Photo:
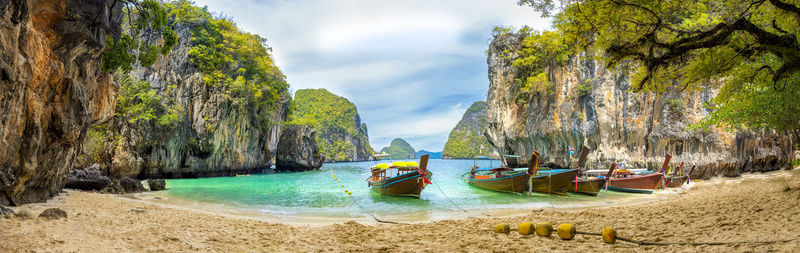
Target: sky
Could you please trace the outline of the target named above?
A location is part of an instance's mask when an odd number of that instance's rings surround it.
[[[376,151],[388,145],[393,138],[403,138],[417,150],[441,151],[452,129],[472,103],[486,100],[489,82],[485,52],[491,39],[492,28],[498,25],[519,27],[526,25],[538,30],[551,30],[550,20],[543,18],[531,8],[517,5],[517,0],[408,0],[401,1],[359,0],[240,0],[236,1],[198,0],[196,5],[207,6],[211,12],[229,17],[243,30],[266,38],[276,63],[286,76],[292,93],[298,89],[324,88],[355,103],[363,123],[367,124],[370,142]]]

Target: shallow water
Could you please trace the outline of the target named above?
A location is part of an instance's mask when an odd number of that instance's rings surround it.
[[[446,218],[455,211],[468,210],[474,211],[496,209],[527,209],[549,207],[563,208],[610,204],[628,199],[646,197],[641,195],[603,191],[596,197],[577,194],[559,196],[534,193],[534,196],[516,195],[485,190],[471,186],[465,182],[462,176],[474,164],[473,160],[446,160],[434,159],[429,162],[428,168],[433,174],[433,185],[428,185],[422,193],[420,199],[386,196],[371,192],[365,180],[369,175],[370,162],[360,162],[324,164],[321,170],[296,173],[256,174],[246,176],[167,180],[168,191],[164,192],[163,196],[217,205],[223,207],[281,216],[329,217],[362,217],[367,213],[396,216],[425,214],[426,219],[437,219]],[[490,161],[478,161],[479,167],[489,167]],[[339,179],[344,188],[333,179],[332,173]],[[349,197],[345,192],[345,188],[353,193]],[[491,161],[492,165],[498,165],[500,161]]]

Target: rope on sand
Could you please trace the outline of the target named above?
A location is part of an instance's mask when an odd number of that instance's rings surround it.
[[[434,177],[430,177],[432,181],[432,182],[447,200],[455,207],[465,212],[469,212],[456,204],[451,200],[439,186]],[[490,217],[492,216],[483,212],[479,212],[483,215],[488,216],[486,217]]]
[[[368,211],[357,201],[352,196],[352,192],[351,192],[347,189],[345,189],[345,193],[347,193],[347,197],[355,204],[356,204],[363,213],[365,213],[371,217],[377,222],[381,223],[394,224],[406,224],[404,223],[398,222],[379,219],[374,215]],[[338,180],[333,172],[332,168],[329,173],[331,174],[333,179],[338,183],[339,183],[341,188],[344,188],[344,185]]]

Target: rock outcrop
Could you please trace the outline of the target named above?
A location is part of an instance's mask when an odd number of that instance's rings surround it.
[[[235,26],[224,28],[206,10],[191,5],[187,2],[175,2],[186,8],[192,8],[194,12],[180,15],[200,15],[196,17],[179,19],[168,4],[164,5],[167,10],[170,26],[177,34],[177,43],[166,56],[159,55],[155,63],[150,67],[135,66],[130,75],[114,74],[115,78],[132,82],[145,82],[157,95],[158,101],[150,107],[159,115],[174,114],[174,120],[166,124],[160,117],[144,120],[133,121],[118,111],[117,115],[107,124],[92,129],[92,143],[88,143],[84,159],[101,164],[111,179],[132,178],[171,178],[227,176],[257,172],[271,166],[283,122],[286,116],[287,103],[290,99],[285,79],[266,53],[259,55],[258,52],[267,52],[263,44],[257,42],[259,37],[239,31]],[[240,55],[223,51],[212,57],[229,59],[234,66],[217,66],[213,78],[196,64],[199,60],[192,56],[199,40],[196,36],[211,36],[197,30],[216,25],[216,33],[223,29],[226,34],[235,34],[237,40],[245,40],[246,45],[236,44],[227,40],[218,42],[230,47],[239,46],[252,53]],[[262,74],[263,69],[254,68],[270,68],[271,73]],[[272,86],[261,90],[257,85]],[[245,65],[257,61],[256,67]],[[249,77],[250,73],[258,73],[258,77]]]
[[[163,179],[148,179],[147,181],[149,188],[150,191],[159,191],[166,190],[166,181]]]
[[[390,146],[381,149],[381,153],[390,154],[392,159],[399,159],[416,158],[416,154],[415,150],[409,143],[404,140],[400,138],[396,138],[391,141]]]
[[[450,133],[442,154],[445,159],[468,159],[483,156],[500,157],[489,142],[487,138],[483,133],[488,126],[487,116],[486,112],[487,108],[486,102],[479,101],[472,104],[465,112],[461,119]]]
[[[666,154],[672,154],[674,163],[685,162],[689,167],[697,166],[692,177],[735,176],[742,172],[774,170],[788,168],[795,136],[786,133],[742,132],[733,133],[715,129],[706,131],[686,129],[710,113],[702,105],[714,97],[717,91],[713,89],[686,91],[668,90],[661,94],[627,92],[630,86],[627,69],[609,69],[585,54],[571,56],[564,66],[550,66],[546,73],[555,84],[551,93],[533,93],[519,100],[520,84],[514,80],[517,69],[512,65],[522,44],[522,36],[513,33],[495,37],[489,46],[487,62],[489,67],[488,118],[487,136],[501,154],[521,155],[521,163],[527,163],[527,158],[533,150],[540,152],[542,164],[553,167],[567,167],[577,162],[569,160],[568,147],[572,146],[579,150],[583,144],[594,150],[588,155],[588,168],[605,168],[611,161],[624,161],[638,167],[658,168]]]
[[[114,113],[116,86],[107,73],[101,70],[100,54],[105,47],[106,35],[120,37],[121,5],[109,0],[44,0],[12,1],[2,0],[0,4],[0,189],[0,205],[16,205],[47,200],[63,187],[91,124],[108,120]]]
[[[289,171],[293,172],[300,171],[315,170],[321,167],[325,158],[320,155],[316,142],[316,130],[307,125],[287,125],[283,131],[278,144],[276,159],[276,171]]]
[[[294,96],[291,120],[300,124],[305,124],[313,127],[316,131],[316,143],[327,162],[357,161],[368,160],[374,152],[369,142],[368,133],[366,124],[362,123],[356,107],[353,103],[343,97],[335,95],[324,89],[302,89],[296,91]]]
[[[88,168],[82,169],[74,169],[70,175],[65,186],[67,188],[77,189],[84,190],[101,190],[111,185],[112,183],[109,177],[103,175],[100,166],[96,164],[94,164]]]
[[[37,217],[48,220],[65,219],[68,217],[66,212],[63,210],[59,208],[49,208],[45,210]]]

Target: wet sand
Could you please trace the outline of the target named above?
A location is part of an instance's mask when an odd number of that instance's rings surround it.
[[[453,220],[424,221],[425,216],[406,218],[414,224],[375,224],[367,218],[327,225],[331,220],[314,221],[314,217],[300,218],[262,217],[238,211],[222,212],[215,208],[198,208],[139,199],[135,196],[123,196],[74,191],[70,191],[46,203],[14,207],[14,211],[27,210],[35,216],[46,208],[57,207],[66,211],[70,218],[50,221],[42,219],[0,219],[0,252],[52,251],[61,252],[129,252],[219,251],[232,252],[294,251],[441,252],[464,251],[476,252],[513,251],[612,251],[629,252],[652,251],[662,252],[681,251],[729,252],[766,251],[798,252],[800,245],[800,170],[747,174],[740,178],[719,178],[697,182],[690,190],[640,203],[630,203],[605,207],[525,210],[516,209],[487,211],[494,217],[476,218],[455,215]],[[521,222],[543,222],[576,224],[579,231],[598,232],[604,227],[614,227],[622,237],[664,243],[710,242],[715,244],[645,246],[624,242],[605,244],[596,236],[579,235],[571,241],[560,240],[555,235],[549,238],[519,235],[515,232],[508,234],[496,234],[490,231],[496,223],[508,223],[515,227]],[[478,211],[468,216],[480,216]]]

